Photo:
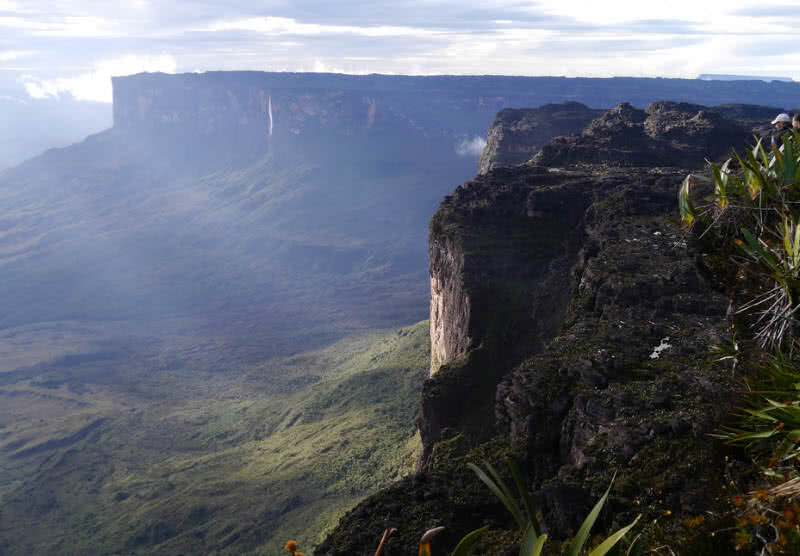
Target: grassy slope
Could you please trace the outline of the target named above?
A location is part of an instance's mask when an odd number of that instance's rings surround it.
[[[234,372],[195,372],[189,367],[170,369],[168,364],[153,374],[134,366],[133,358],[117,357],[70,367],[67,377],[56,366],[8,377],[0,386],[0,547],[2,554],[156,553],[280,553],[286,538],[295,538],[309,550],[350,506],[411,468],[417,443],[413,438],[420,388],[430,356],[426,322],[397,331],[349,338],[317,351],[252,365]],[[94,382],[77,381],[73,375],[82,370]],[[111,374],[120,380],[104,383],[98,378]]]

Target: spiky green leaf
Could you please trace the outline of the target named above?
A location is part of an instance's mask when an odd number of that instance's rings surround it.
[[[524,506],[529,521],[532,525],[536,535],[541,535],[541,528],[537,518],[536,511],[531,499],[526,485],[516,464],[512,458],[506,456],[506,461],[517,487],[519,494]]]
[[[524,517],[518,505],[503,482],[496,473],[492,467],[484,462],[488,469],[494,474],[497,481],[491,478],[478,466],[470,462],[466,464],[476,475],[504,505],[512,515],[519,525],[520,529],[525,529],[527,525],[527,521]]]
[[[615,546],[637,523],[641,517],[641,513],[633,522],[617,531],[604,540],[604,541],[588,554],[590,556],[603,556]]]
[[[693,187],[693,177],[690,173],[682,182],[678,195],[681,220],[688,228],[692,228],[696,220],[696,216],[694,204],[691,198],[691,190]]]
[[[544,546],[548,538],[549,537],[545,534],[538,537],[530,527],[524,539],[520,549],[520,556],[540,556]]]
[[[489,528],[488,526],[484,526],[469,533],[462,538],[450,556],[466,556],[472,546],[480,536],[487,532]]]
[[[578,556],[589,537],[590,531],[598,517],[608,497],[616,474],[602,497],[595,505],[585,519],[571,543],[568,552],[568,556]]]

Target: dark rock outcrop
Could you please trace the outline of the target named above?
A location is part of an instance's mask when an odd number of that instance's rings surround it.
[[[578,102],[567,102],[558,104],[549,104],[533,109],[505,109],[500,111],[488,132],[487,144],[481,155],[477,173],[482,175],[497,167],[510,166],[526,162],[554,137],[580,133],[591,120],[602,115],[604,110],[590,108]]]
[[[496,419],[535,481],[545,485],[548,527],[559,536],[580,523],[580,514],[574,512],[576,492],[584,491],[584,503],[589,503],[592,486],[609,480],[614,470],[620,474],[616,495],[686,515],[700,513],[709,508],[708,492],[717,486],[721,469],[707,437],[723,419],[736,386],[729,373],[710,367],[708,348],[725,340],[727,298],[717,293],[702,279],[680,233],[665,220],[674,212],[674,190],[683,173],[652,173],[623,185],[603,201],[593,204],[587,215],[587,236],[579,264],[575,268],[575,287],[566,325],[544,352],[525,362],[503,379],[496,392]]]
[[[656,102],[651,104],[643,111],[627,103],[619,105],[602,116],[592,121],[580,135],[556,138],[533,157],[532,164],[554,167],[564,167],[576,164],[601,164],[630,167],[646,167],[673,166],[687,168],[701,168],[707,160],[717,160],[729,154],[732,147],[744,145],[754,134],[745,124],[725,118],[721,113],[698,105],[670,102]]]
[[[369,539],[378,539],[384,525],[413,530],[395,541],[391,554],[408,554],[424,528],[444,524],[450,532],[442,554],[453,548],[459,536],[487,522],[501,528],[503,512],[486,505],[492,499],[463,465],[479,458],[473,449],[491,452],[486,446],[509,445],[522,465],[551,536],[564,537],[574,530],[617,473],[610,506],[618,524],[644,510],[648,518],[659,517],[664,528],[679,527],[682,519],[716,509],[724,464],[708,437],[729,409],[737,378],[709,363],[708,346],[725,341],[727,299],[704,280],[678,228],[666,220],[674,214],[675,188],[686,171],[666,168],[596,169],[592,171],[544,171],[539,167],[521,166],[489,172],[447,198],[431,224],[432,278],[443,277],[455,286],[442,288],[444,309],[453,299],[462,309],[450,323],[459,352],[439,366],[424,385],[420,426],[425,444],[422,476],[436,485],[428,499],[418,493],[418,483],[404,482],[370,498],[346,516],[318,553],[336,555],[364,549]],[[458,273],[445,273],[450,252],[457,252]],[[502,547],[495,544],[482,553],[500,553]],[[480,443],[499,431],[492,445]],[[375,516],[394,516],[379,523]],[[536,236],[543,242],[537,253]]]
[[[642,171],[604,172],[600,166],[586,174],[552,171],[534,165],[528,170],[500,169],[479,178],[446,197],[431,223],[429,250],[431,281],[431,311],[430,318],[432,349],[431,377],[424,386],[420,424],[424,448],[423,468],[436,443],[453,434],[465,434],[476,442],[492,434],[490,420],[478,417],[486,407],[498,378],[524,359],[536,355],[558,333],[570,301],[570,272],[589,233],[583,214],[590,203],[618,194],[627,176],[639,175]],[[744,126],[700,105],[658,101],[641,110],[624,103],[591,121],[580,136],[554,139],[532,162],[601,163],[605,166],[660,167],[702,167],[705,156],[719,158],[750,137]],[[668,216],[674,209],[674,191],[669,191],[661,206],[646,203],[653,215]],[[673,188],[682,179],[681,173],[671,170]],[[596,381],[607,386],[607,377],[593,375]],[[519,118],[528,118],[529,112],[518,112]],[[505,113],[504,125],[513,126]],[[463,403],[472,410],[462,410]]]
[[[670,218],[676,216],[675,190],[689,168],[703,167],[699,154],[712,144],[725,152],[750,138],[744,126],[697,105],[655,103],[645,111],[622,104],[591,123],[579,137],[555,140],[551,150],[572,168],[547,168],[531,164],[493,170],[462,186],[445,199],[430,224],[432,369],[424,385],[420,425],[424,447],[420,476],[437,477],[440,491],[452,497],[474,488],[459,470],[488,446],[508,446],[523,466],[551,537],[564,537],[574,530],[617,473],[610,507],[619,524],[643,511],[648,519],[659,517],[663,531],[680,531],[685,518],[717,510],[725,462],[708,436],[725,419],[737,389],[736,377],[712,364],[707,350],[727,337],[727,298],[708,282],[699,257]],[[449,512],[443,495],[440,524],[464,533],[496,517],[485,508],[474,512],[469,526]],[[359,507],[342,521],[341,532],[370,521]],[[376,514],[400,494],[378,494],[367,502]],[[325,545],[354,548],[336,531]],[[414,541],[410,539],[396,553],[411,553]],[[653,155],[673,166],[658,166],[646,156]],[[497,543],[485,553],[501,553],[505,546]],[[417,505],[411,503],[402,511],[415,516]]]

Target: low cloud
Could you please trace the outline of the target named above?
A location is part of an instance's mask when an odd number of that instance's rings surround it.
[[[485,147],[487,142],[483,137],[475,136],[472,138],[465,138],[456,144],[455,149],[456,153],[461,156],[479,157]]]
[[[118,58],[102,60],[96,63],[93,71],[85,73],[72,77],[48,79],[40,79],[31,75],[22,76],[21,81],[29,96],[36,99],[51,98],[58,98],[62,93],[67,93],[77,100],[82,100],[108,103],[112,103],[113,95],[111,77],[127,75],[143,72],[155,72],[174,73],[177,69],[177,63],[174,57],[169,55],[151,56],[128,55]]]

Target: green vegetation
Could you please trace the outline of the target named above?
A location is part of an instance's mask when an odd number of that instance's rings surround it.
[[[787,137],[780,149],[767,152],[760,142],[743,156],[737,154],[719,167],[712,163],[713,192],[705,198],[703,204],[696,206],[692,195],[698,176],[688,175],[679,189],[679,203],[682,220],[690,228],[701,222],[707,227],[699,236],[711,235],[722,254],[727,255],[721,262],[727,266],[729,286],[737,291],[737,302],[742,302],[739,313],[744,314],[754,330],[754,337],[761,347],[772,350],[793,350],[792,334],[797,322],[795,315],[800,294],[800,134]],[[734,160],[740,171],[733,172]]]
[[[468,466],[510,512],[519,526],[523,536],[519,554],[523,556],[537,556],[541,555],[548,537],[541,529],[537,515],[523,478],[514,462],[509,456],[505,458],[514,481],[522,506],[494,468],[489,462],[483,461],[485,470],[470,462]],[[567,548],[565,553],[569,556],[577,556],[581,553],[589,538],[589,533],[606,502],[611,489],[611,484],[587,516]],[[588,556],[604,556],[634,527],[641,517],[641,514],[633,522],[617,531],[602,541],[590,552]],[[472,532],[466,538],[470,537],[477,532]]]
[[[489,526],[484,526],[471,532],[464,536],[453,551],[452,556],[466,556],[469,552],[471,548],[478,538],[489,530]]]
[[[729,485],[739,492],[732,497],[730,515],[735,520],[735,550],[749,549],[774,554],[795,554],[800,548],[800,508],[791,498],[800,493],[800,367],[796,359],[798,322],[797,313],[800,303],[800,135],[795,130],[779,147],[768,151],[760,143],[742,155],[736,154],[720,167],[712,164],[711,191],[700,204],[695,202],[693,191],[700,181],[690,174],[684,181],[678,194],[682,222],[694,230],[706,265],[729,294],[734,308],[731,345],[716,348],[718,362],[731,363],[733,370],[744,373],[748,397],[735,424],[722,428],[716,436],[735,446],[743,447],[755,464],[747,488],[733,479]]]
[[[190,340],[179,366],[173,355],[137,353],[103,359],[77,358],[73,366],[41,365],[21,374],[8,373],[0,391],[0,553],[14,554],[90,553],[121,552],[156,554],[194,553],[273,554],[283,552],[285,538],[295,538],[302,547],[314,547],[346,511],[367,495],[412,471],[420,441],[414,429],[421,386],[429,363],[429,339],[427,322],[398,330],[351,337],[315,351],[249,364],[242,361],[224,371],[208,369],[199,362],[206,356],[213,361],[218,346]]]

